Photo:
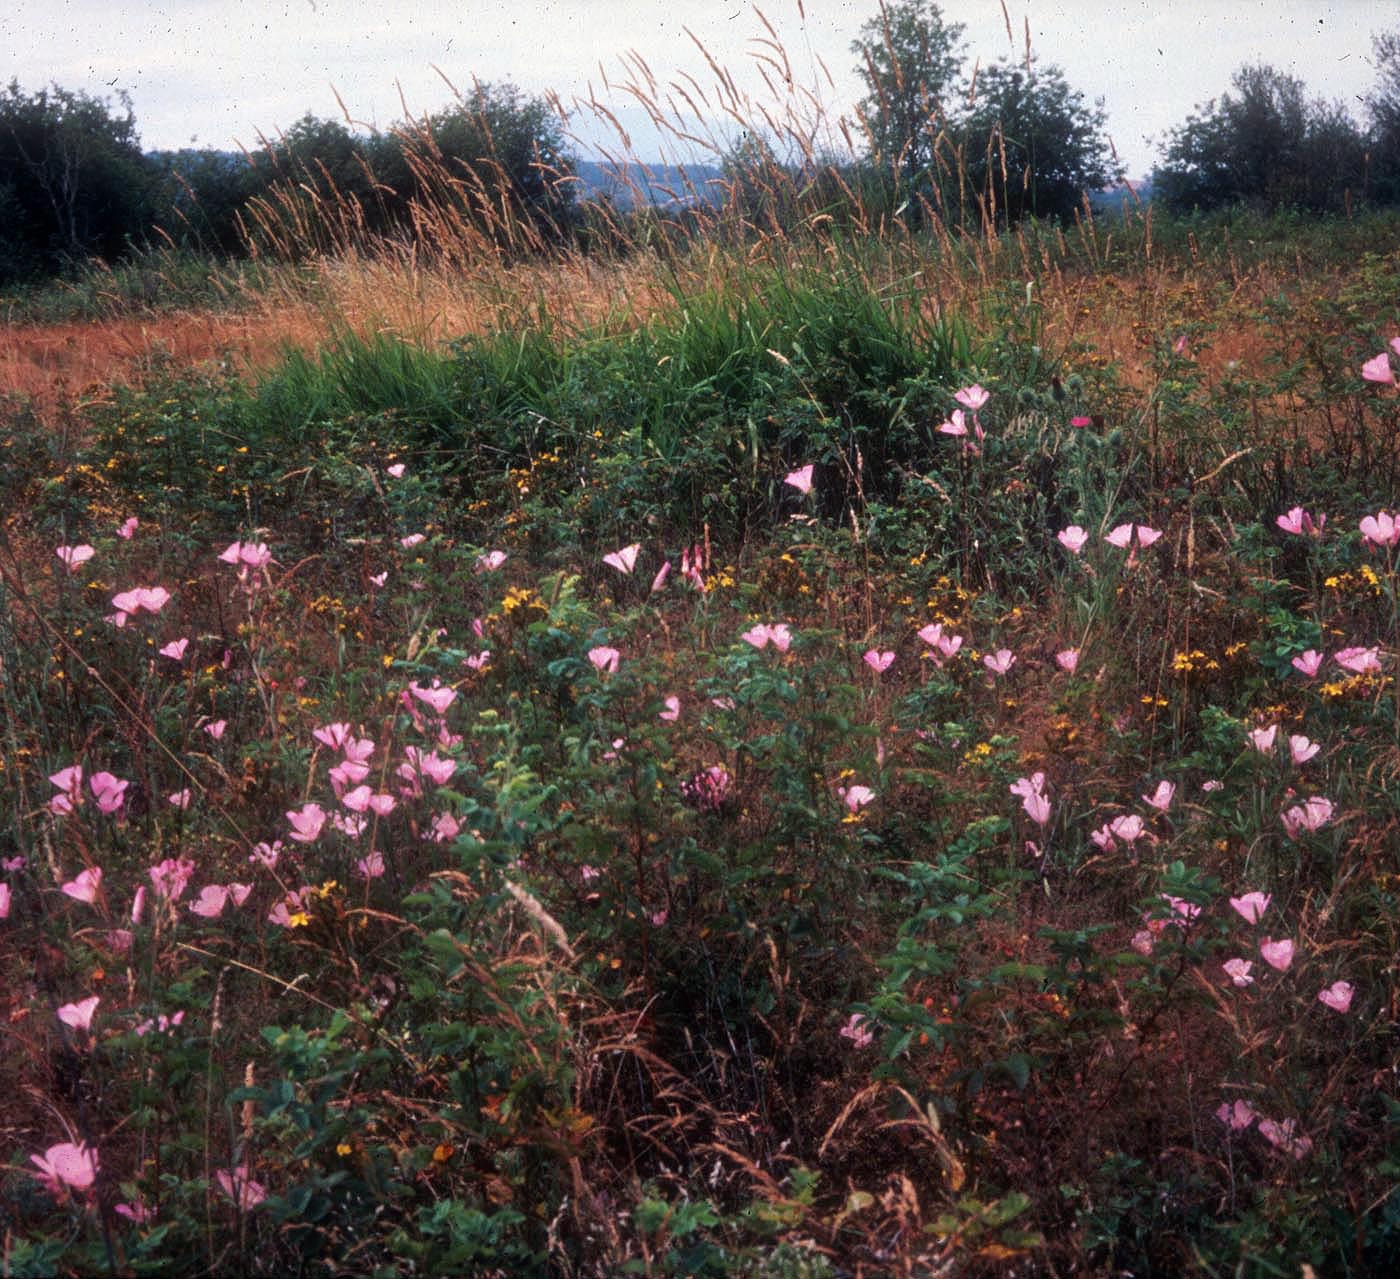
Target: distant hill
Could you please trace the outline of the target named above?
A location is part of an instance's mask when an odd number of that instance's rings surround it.
[[[646,203],[662,208],[705,202],[719,203],[722,198],[715,185],[721,174],[719,166],[702,164],[681,166],[632,162],[621,166],[590,160],[578,160],[576,164],[581,200],[607,198],[620,208],[630,208]]]

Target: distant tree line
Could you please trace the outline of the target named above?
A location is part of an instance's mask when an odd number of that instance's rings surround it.
[[[580,202],[577,165],[554,107],[507,84],[478,84],[445,109],[373,134],[309,114],[253,151],[142,151],[129,98],[120,93],[116,104],[56,86],[27,93],[14,81],[0,96],[0,285],[57,274],[92,258],[110,261],[159,242],[216,254],[333,252],[394,238],[411,242],[490,244],[510,252],[531,252],[557,244],[630,243],[625,217],[607,200]],[[1029,56],[967,66],[961,25],[947,21],[935,0],[883,0],[851,46],[865,91],[850,157],[782,156],[776,140],[756,131],[740,137],[723,158],[720,198],[748,226],[790,226],[817,211],[858,212],[863,223],[976,228],[1026,218],[1069,219],[1088,194],[1121,180],[1123,171],[1107,138],[1104,109],[1070,86],[1061,70]],[[1152,196],[1177,213],[1242,205],[1336,212],[1357,203],[1400,204],[1400,30],[1373,37],[1374,86],[1361,97],[1365,118],[1355,121],[1344,105],[1310,98],[1302,81],[1266,65],[1241,67],[1222,96],[1199,106],[1161,143]]]

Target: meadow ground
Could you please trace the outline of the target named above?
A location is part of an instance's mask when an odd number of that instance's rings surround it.
[[[339,257],[198,293],[25,313],[0,336],[7,397],[0,420],[0,787],[1,1273],[904,1276],[944,1274],[1387,1275],[1400,1265],[1397,906],[1400,883],[1400,605],[1400,269],[1393,218],[1156,228],[1141,217],[964,242],[915,236],[698,242],[469,270]]]

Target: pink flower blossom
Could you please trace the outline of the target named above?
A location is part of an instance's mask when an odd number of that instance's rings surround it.
[[[1090,536],[1083,528],[1077,525],[1070,525],[1060,531],[1057,535],[1057,539],[1068,552],[1078,555],[1087,542]]]
[[[216,1175],[216,1180],[222,1192],[233,1201],[240,1211],[248,1212],[255,1208],[266,1199],[266,1191],[263,1185],[250,1177],[246,1165],[240,1165],[230,1170],[221,1170]]]
[[[874,800],[876,796],[874,791],[865,785],[854,785],[839,791],[848,810],[852,815],[857,814]]]
[[[714,812],[722,808],[728,797],[731,786],[731,778],[725,766],[716,764],[698,771],[680,785],[682,796],[698,810]]]
[[[1125,523],[1114,527],[1111,531],[1105,534],[1105,541],[1120,549],[1126,549],[1130,544],[1132,539],[1133,527],[1132,523]]]
[[[431,686],[426,688],[414,682],[408,686],[413,697],[429,706],[437,715],[444,715],[458,695],[453,688],[442,686],[438,680],[434,679]]]
[[[954,399],[966,408],[976,412],[988,402],[990,395],[980,384],[974,384],[954,392]]]
[[[185,858],[174,859],[168,858],[148,868],[148,874],[154,890],[159,897],[172,902],[177,901],[183,896],[195,868],[192,860]]]
[[[461,824],[451,813],[443,812],[435,815],[430,825],[428,838],[437,843],[445,843],[455,839],[461,828]]]
[[[1377,546],[1394,546],[1400,543],[1400,520],[1388,512],[1382,511],[1373,516],[1369,515],[1362,518],[1359,527],[1364,541]]]
[[[291,839],[303,843],[311,843],[319,837],[327,815],[316,802],[309,802],[300,809],[287,811],[285,815],[292,826]]]
[[[621,656],[618,650],[610,646],[600,645],[590,649],[587,655],[590,662],[600,673],[614,673],[618,670]]]
[[[1093,417],[1084,415],[1077,415],[1070,418],[1070,426],[1074,428],[1086,428],[1093,425]]]
[[[1324,655],[1314,650],[1309,649],[1291,659],[1291,665],[1308,679],[1316,676],[1324,660]]]
[[[873,648],[864,653],[863,660],[875,673],[880,674],[887,670],[895,660],[896,654],[892,651],[883,651]]]
[[[401,463],[395,463],[386,467],[386,473],[391,477],[397,479],[402,478],[406,469],[405,464]]]
[[[806,495],[812,491],[814,466],[810,463],[787,474],[784,479],[784,483],[798,490],[801,494]]]
[[[500,568],[507,559],[507,554],[499,550],[491,550],[479,556],[476,562],[478,572],[489,572]]]
[[[1175,339],[1172,349],[1174,354],[1185,357],[1189,355],[1190,345],[1187,335],[1181,334]]]
[[[387,579],[388,574],[386,570],[377,574],[370,575],[369,580],[376,588],[383,587]]]
[[[1306,800],[1303,805],[1295,805],[1281,813],[1281,820],[1290,839],[1295,839],[1304,831],[1314,833],[1328,824],[1333,816],[1334,810],[1332,803],[1326,797],[1314,796]]]
[[[179,661],[184,657],[189,641],[186,636],[172,641],[161,647],[158,651],[160,655]]]
[[[1364,362],[1361,367],[1361,375],[1364,380],[1381,384],[1396,385],[1396,378],[1390,364],[1387,352],[1383,351],[1371,359]]]
[[[170,793],[166,796],[167,802],[173,807],[180,810],[187,810],[192,800],[192,790],[187,787],[178,791]]]
[[[216,741],[221,739],[227,727],[227,721],[220,719],[203,725],[203,731]]]
[[[411,549],[421,544],[426,540],[426,536],[422,532],[417,532],[400,538],[400,545],[405,549]]]
[[[130,784],[127,780],[117,778],[109,772],[102,771],[93,775],[89,780],[89,784],[101,812],[108,815],[115,813],[123,806],[125,793]]]
[[[1232,908],[1250,924],[1257,924],[1271,901],[1271,895],[1256,891],[1252,891],[1237,898],[1232,896],[1229,901]]]
[[[650,588],[650,593],[654,594],[663,588],[671,572],[671,564],[669,560],[665,560],[655,575]]]
[[[351,724],[344,722],[334,722],[313,729],[312,734],[313,738],[333,750],[339,750],[350,737],[352,732]]]
[[[1090,839],[1102,852],[1111,852],[1117,847],[1110,824],[1105,824],[1090,833]]]
[[[1135,952],[1144,956],[1152,954],[1155,944],[1155,939],[1149,930],[1144,929],[1136,932],[1131,939],[1130,945]]]
[[[1280,1122],[1265,1118],[1258,1122],[1258,1131],[1274,1147],[1298,1160],[1304,1158],[1310,1151],[1313,1144],[1310,1138],[1296,1133],[1296,1121],[1291,1119]]]
[[[10,886],[6,883],[0,881],[0,921],[8,918],[11,908],[11,902],[12,896]]]
[[[993,653],[985,654],[982,660],[985,667],[995,675],[1005,675],[1017,659],[1010,649],[1000,649]]]
[[[1250,730],[1247,734],[1251,746],[1258,752],[1267,754],[1273,751],[1278,731],[1278,725],[1274,724],[1266,727]]]
[[[1354,987],[1349,983],[1340,979],[1318,993],[1317,999],[1328,1007],[1339,1013],[1344,1014],[1348,1012],[1354,995]]]
[[[1296,734],[1289,737],[1290,758],[1295,765],[1302,765],[1316,756],[1320,749],[1319,744],[1313,742],[1305,736]]]
[[[1176,788],[1174,784],[1165,779],[1160,781],[1151,795],[1145,795],[1141,797],[1145,803],[1163,813],[1167,812],[1173,800]]]
[[[954,410],[951,414],[949,419],[940,424],[937,429],[941,433],[957,437],[965,437],[968,433],[964,414],[962,410]]]
[[[640,548],[640,544],[633,543],[603,557],[603,563],[615,568],[624,574],[632,574]]]
[[[1289,939],[1276,940],[1266,939],[1260,943],[1260,953],[1264,960],[1272,967],[1279,971],[1285,971],[1290,967],[1295,955],[1295,943]]]
[[[1254,983],[1254,978],[1250,975],[1254,963],[1237,957],[1226,961],[1222,967],[1236,987],[1246,987]]]
[[[194,913],[208,919],[217,918],[222,912],[228,900],[228,891],[223,885],[208,885],[200,890],[198,899],[190,904],[189,909]]]
[[[134,516],[130,516],[118,527],[117,532],[118,536],[125,540],[130,540],[134,534],[139,525],[139,519]]]
[[[861,1013],[853,1013],[838,1033],[842,1037],[849,1039],[855,1048],[864,1049],[873,1042],[874,1034],[863,1025],[865,1018]]]
[[[83,1032],[90,1032],[93,1015],[100,1002],[100,996],[92,996],[84,1000],[60,1006],[57,1010],[58,1020],[72,1029]]]
[[[72,880],[61,886],[61,891],[72,899],[88,904],[94,904],[100,891],[103,872],[101,867],[91,867],[81,872]]]
[[[1109,831],[1115,837],[1131,845],[1143,834],[1145,827],[1141,818],[1135,814],[1125,814],[1111,820],[1109,824]]]
[[[463,665],[470,669],[478,672],[483,670],[489,665],[492,653],[488,648],[463,659]]]
[[[1379,672],[1381,668],[1377,647],[1368,648],[1356,646],[1343,649],[1334,654],[1334,661],[1345,669],[1358,674],[1370,674]]]
[[[1236,1100],[1233,1104],[1223,1103],[1215,1112],[1215,1116],[1232,1131],[1241,1131],[1248,1128],[1258,1115],[1246,1101]]]
[[[680,716],[680,699],[674,695],[669,695],[664,700],[664,709],[658,713],[658,718],[664,721],[671,722],[677,721]]]
[[[1071,648],[1059,651],[1055,655],[1056,664],[1067,673],[1072,674],[1076,671],[1080,655],[1079,650]]]
[[[148,588],[142,587],[120,593],[112,597],[112,605],[120,613],[131,615],[143,609],[155,614],[170,600],[170,592],[163,587],[157,586]]]
[[[144,1225],[152,1216],[151,1211],[138,1201],[128,1203],[126,1202],[116,1204],[113,1209],[114,1213],[138,1225]]]
[[[1136,528],[1138,542],[1141,547],[1146,548],[1152,545],[1163,536],[1162,531],[1151,527],[1138,524]]]
[[[943,634],[943,628],[941,623],[928,623],[917,632],[917,636],[928,646],[933,647],[938,644]]]
[[[29,1159],[41,1170],[37,1175],[56,1196],[66,1187],[81,1191],[90,1190],[94,1184],[99,1167],[98,1153],[81,1143],[61,1143],[48,1148],[43,1156],[33,1155]]]
[[[770,642],[781,652],[788,652],[792,638],[788,625],[784,623],[774,624],[759,624],[741,634],[740,638],[757,649],[764,649]]]
[[[270,870],[276,868],[283,848],[282,840],[260,841],[254,847],[249,857],[249,861],[257,863]]]
[[[376,850],[356,861],[356,868],[360,875],[367,879],[382,877],[385,872],[385,863],[381,852]]]
[[[55,553],[71,573],[75,572],[82,564],[93,557],[95,550],[90,544],[80,544],[73,546],[57,546]]]

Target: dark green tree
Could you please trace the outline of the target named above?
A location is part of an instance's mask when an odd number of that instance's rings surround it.
[[[1001,62],[989,66],[977,76],[971,106],[961,118],[958,129],[965,175],[983,217],[1014,221],[1026,216],[1070,219],[1088,193],[1122,179],[1123,172],[1105,132],[1106,117],[1101,101],[1089,106],[1081,93],[1068,85],[1059,67],[1031,61],[1030,65]]]
[[[1365,144],[1362,134],[1342,105],[1307,99],[1303,81],[1262,64],[1240,68],[1232,78],[1232,91],[1199,107],[1164,143],[1163,162],[1153,174],[1154,193],[1176,211],[1206,210],[1238,204],[1267,208],[1289,207],[1317,211],[1341,208],[1349,192],[1359,196],[1365,183]]]
[[[857,57],[856,71],[867,91],[859,112],[867,135],[869,162],[893,181],[900,202],[925,200],[937,206],[949,180],[954,157],[947,128],[952,112],[954,91],[963,66],[961,24],[947,22],[935,0],[881,0],[879,13],[865,22],[850,49]]]
[[[150,230],[156,173],[141,151],[129,99],[119,94],[120,112],[103,100],[55,86],[26,95],[14,80],[0,96],[0,281],[56,272],[88,258],[116,259]]]
[[[1373,57],[1377,79],[1374,88],[1364,98],[1368,122],[1368,191],[1377,201],[1392,204],[1400,203],[1400,30],[1372,36]]]

